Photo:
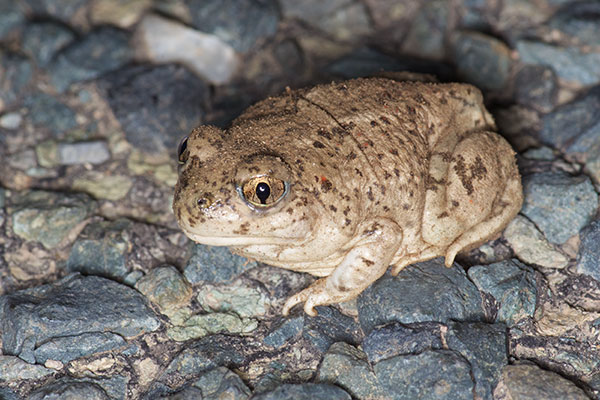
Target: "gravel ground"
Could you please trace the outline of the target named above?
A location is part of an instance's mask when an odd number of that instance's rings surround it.
[[[371,0],[0,0],[0,398],[5,399],[199,399],[600,399],[600,220],[597,213],[600,176],[600,7],[598,1]],[[442,81],[467,81],[481,88],[502,133],[518,152],[525,193],[524,208],[500,238],[462,256],[454,268],[445,269],[439,259],[410,266],[395,277],[387,274],[351,303],[318,308],[318,317],[308,317],[298,307],[288,319],[279,314],[285,298],[312,283],[313,277],[247,261],[224,249],[192,244],[177,228],[170,207],[177,171],[175,154],[178,141],[193,127],[202,122],[224,127],[251,103],[291,87],[402,70],[436,75]]]

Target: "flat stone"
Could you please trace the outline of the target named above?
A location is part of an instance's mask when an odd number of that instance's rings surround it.
[[[550,28],[555,29],[574,38],[578,39],[581,44],[592,46],[596,46],[600,45],[600,17],[600,6],[597,1],[589,1],[575,2],[567,5],[559,10],[547,23]]]
[[[200,32],[184,25],[165,18],[154,15],[146,15],[137,27],[136,38],[141,58],[157,64],[162,63],[180,63],[184,65],[197,75],[217,85],[229,82],[238,68],[240,61],[234,49],[216,36]],[[244,4],[256,4],[253,2],[245,2]]]
[[[442,335],[443,325],[438,323],[418,323],[407,325],[395,322],[374,329],[365,339],[361,345],[368,358],[370,363],[375,364],[379,361],[399,355],[416,354],[420,353],[426,350],[438,350],[443,348]]]
[[[190,258],[187,264],[184,268],[184,275],[189,282],[196,284],[204,282],[221,283],[229,283],[244,271],[257,267],[258,263],[237,255],[232,254],[227,247],[208,246],[199,244],[195,244]]]
[[[111,399],[100,386],[90,382],[64,381],[60,381],[58,382],[49,384],[31,393],[28,398],[32,400],[68,399],[105,400]]]
[[[289,318],[283,321],[283,323],[275,327],[270,333],[266,335],[263,341],[265,345],[278,348],[283,346],[294,338],[300,335],[303,330],[304,322],[304,316],[293,318]]]
[[[3,72],[0,78],[0,86],[2,89],[0,92],[0,112],[14,105],[22,97],[31,81],[33,76],[33,64],[26,58],[9,50],[0,49],[0,68]]]
[[[61,137],[78,126],[76,118],[76,114],[73,110],[51,95],[41,92],[36,92],[25,99],[25,104],[28,109],[28,117],[36,127],[49,130],[55,137]]]
[[[244,400],[249,398],[251,394],[250,390],[238,375],[224,367],[219,367],[204,373],[192,386],[201,389],[202,400],[217,400],[226,398],[232,400]]]
[[[126,67],[101,79],[97,84],[104,90],[106,98],[125,134],[127,141],[135,148],[150,154],[173,155],[182,137],[201,122],[203,115],[203,108],[208,91],[206,84],[184,67],[172,64],[156,66],[140,65]]]
[[[42,344],[59,337],[74,337],[69,346],[73,350],[80,346],[76,338],[81,334],[99,332],[108,332],[125,337],[133,337],[146,332],[154,331],[160,326],[160,322],[148,306],[143,296],[135,290],[103,278],[91,276],[85,277],[74,273],[52,284],[46,285],[0,297],[0,319],[2,326],[2,350],[4,354],[16,355],[29,362],[35,362],[34,350]]]
[[[411,27],[403,43],[403,49],[406,53],[428,59],[442,61],[446,55],[445,43],[447,26],[449,20],[450,6],[446,1],[438,0],[434,0],[424,3],[417,14],[411,22]]]
[[[103,174],[100,172],[94,170],[78,175],[78,177],[73,180],[72,188],[73,190],[87,193],[97,199],[103,199],[113,201],[122,200],[129,192],[133,185],[132,179],[126,175],[111,175]]]
[[[419,354],[398,356],[381,361],[375,365],[374,371],[388,399],[392,400],[433,399],[473,399],[474,383],[471,377],[471,370],[466,360],[452,351],[444,350],[433,351],[429,350]]]
[[[172,339],[179,342],[194,339],[198,339],[212,334],[223,333],[248,333],[254,331],[258,326],[257,320],[249,318],[242,318],[234,314],[221,313],[216,313],[194,315],[190,317],[182,324],[169,328],[167,332],[168,336]]]
[[[574,82],[586,86],[592,85],[600,83],[600,72],[597,67],[600,63],[600,52],[588,51],[584,51],[576,47],[563,47],[527,40],[519,40],[516,44],[516,48],[519,53],[521,60],[524,64],[541,65],[551,67],[559,77],[567,81]]]
[[[578,273],[590,276],[600,282],[600,220],[596,219],[589,224],[581,231],[581,242],[577,259],[576,269]]]
[[[4,385],[8,385],[12,383],[18,383],[27,380],[37,380],[46,377],[55,373],[55,371],[42,366],[29,363],[24,361],[20,358],[8,355],[0,355],[0,384]]]
[[[15,2],[11,1],[2,1],[0,4],[0,39],[3,39],[23,25],[26,19],[25,15],[20,3]]]
[[[22,44],[23,50],[30,56],[31,56],[40,67],[46,67],[57,53],[72,41],[75,37],[74,33],[62,25],[52,22],[33,22],[28,25],[23,33]]]
[[[196,298],[205,311],[216,312],[234,313],[241,317],[255,317],[265,315],[270,306],[270,302],[268,294],[258,288],[244,286],[240,281],[229,286],[215,286],[208,284],[201,287]]]
[[[95,205],[86,195],[79,194],[71,195],[40,191],[33,191],[11,198],[11,204],[8,211],[12,221],[12,228],[15,234],[23,239],[40,242],[45,248],[50,249],[62,245],[64,241],[69,239],[71,233],[80,228],[79,224],[91,215]]]
[[[336,385],[342,388],[352,395],[353,398],[360,399],[381,399],[385,398],[384,392],[380,389],[378,380],[368,362],[365,353],[346,343],[342,342],[337,342],[332,345],[324,356],[319,368],[317,376],[317,381]]]
[[[562,172],[541,172],[523,177],[523,185],[525,200],[521,212],[533,222],[544,234],[550,242],[558,244],[563,243],[576,234],[591,220],[598,208],[598,195],[595,191],[590,179],[586,175],[572,176]]]
[[[30,9],[32,14],[37,16],[50,17],[57,19],[67,24],[71,23],[77,14],[85,11],[85,7],[90,0],[57,0],[49,3],[43,0],[24,0],[24,2]]]
[[[90,240],[77,240],[72,247],[67,263],[67,269],[72,272],[79,272],[113,278],[118,278],[123,279],[125,275],[129,272],[125,264],[125,243],[120,243],[113,240],[98,241]]]
[[[548,112],[552,110],[556,104],[558,99],[558,84],[555,72],[550,68],[538,65],[526,65],[517,73],[515,83],[515,94],[516,98],[519,103],[543,112]]]
[[[303,383],[305,384],[284,384],[271,391],[260,393],[253,396],[253,400],[329,400],[333,399],[340,400],[351,400],[351,396],[341,388],[327,384]]]
[[[496,321],[512,326],[522,319],[533,317],[535,310],[537,298],[537,292],[535,274],[531,268],[521,263],[517,260],[508,260],[488,265],[471,267],[468,272],[469,277],[481,291],[489,294],[495,299],[498,304],[498,310]]]
[[[569,258],[554,248],[532,222],[519,215],[509,223],[503,234],[518,258],[524,263],[537,265],[545,268],[562,269],[568,265]]]
[[[136,283],[135,287],[153,303],[157,305],[162,312],[168,315],[180,307],[186,304],[192,297],[192,290],[191,286],[179,272],[173,266],[168,266],[153,269]]]
[[[10,130],[14,130],[18,129],[21,125],[23,118],[19,112],[11,112],[0,116],[0,127],[6,129]]]
[[[358,344],[362,341],[363,337],[361,330],[355,319],[343,314],[336,309],[331,307],[317,307],[318,315],[315,317],[306,316],[304,320],[304,326],[302,336],[316,346],[320,351],[325,352],[332,343],[340,341],[346,342],[352,344]]]
[[[128,33],[113,27],[105,26],[91,31],[79,41],[59,53],[48,67],[52,83],[60,92],[64,92],[71,84],[94,79],[119,68],[132,61],[133,53],[129,46],[129,37]]]
[[[454,54],[454,61],[457,66],[457,70],[460,76],[469,82],[484,90],[500,90],[506,87],[509,78],[510,70],[512,64],[510,50],[506,45],[497,39],[477,32],[462,32],[455,35],[453,52]]]
[[[126,346],[127,344],[121,336],[113,333],[105,332],[94,332],[90,333],[84,333],[79,335],[59,337],[52,338],[42,344],[34,350],[35,361],[39,364],[43,364],[50,360],[54,360],[59,361],[65,364],[77,358]]]
[[[426,322],[431,321],[444,323],[449,320],[472,321],[481,321],[484,317],[481,296],[474,284],[467,278],[466,274],[460,266],[456,265],[451,268],[446,268],[441,257],[433,260],[415,264],[405,268],[396,277],[386,274],[362,293],[358,298],[359,319],[364,332],[368,334],[377,326],[396,321],[407,324],[417,322]]]
[[[535,365],[507,365],[502,372],[502,380],[494,392],[494,399],[503,400],[532,399],[557,399],[586,400],[590,398],[579,388],[573,383],[554,372],[543,370]]]
[[[469,323],[451,322],[446,336],[447,346],[461,355],[468,361],[475,381],[475,393],[482,399],[492,398],[492,393],[500,379],[502,370],[508,363],[507,350],[507,327],[503,324]]]
[[[110,159],[110,152],[107,143],[104,141],[92,141],[88,142],[68,143],[60,143],[58,146],[58,154],[61,165],[88,164],[101,164]]]

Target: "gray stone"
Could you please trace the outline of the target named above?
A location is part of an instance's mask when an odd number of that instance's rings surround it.
[[[129,46],[129,35],[124,31],[111,27],[105,26],[90,32],[79,41],[58,54],[48,68],[52,83],[60,92],[64,92],[71,84],[97,78],[104,74],[117,69],[132,61],[133,53]]]
[[[160,322],[148,306],[143,296],[135,290],[106,279],[92,276],[86,277],[74,273],[53,284],[46,285],[0,297],[0,321],[2,325],[2,350],[4,354],[16,355],[29,362],[35,362],[34,350],[45,342],[60,337],[74,337],[69,346],[74,350],[80,346],[78,335],[97,332],[107,332],[126,337],[132,337],[147,332],[156,330],[160,326]]]
[[[49,130],[55,137],[62,137],[66,133],[72,130],[78,126],[76,119],[76,115],[74,111],[54,97],[42,92],[37,92],[25,99],[25,104],[28,109],[28,117],[36,127]]]
[[[58,0],[50,2],[43,0],[24,0],[24,2],[30,9],[32,14],[41,17],[52,17],[68,24],[69,24],[76,14],[81,13],[88,2],[88,0]]]
[[[550,371],[545,371],[534,365],[507,365],[502,372],[502,380],[494,392],[494,399],[502,400],[523,399],[558,399],[581,400],[588,400],[589,398],[584,392],[573,383],[564,378],[558,374]]]
[[[304,321],[304,317],[302,316],[300,317],[292,318],[284,320],[284,322],[271,331],[264,339],[263,341],[265,345],[273,347],[278,348],[283,346],[290,341],[295,337],[299,336],[303,329]]]
[[[380,388],[379,383],[363,352],[348,344],[343,342],[339,342],[333,344],[326,353],[319,367],[317,378],[318,382],[334,384],[341,387],[357,399],[385,399],[384,394]]]
[[[28,25],[23,34],[23,41],[22,46],[24,51],[33,58],[40,67],[46,67],[56,54],[74,39],[75,36],[73,32],[62,25],[57,24],[53,22],[35,22]]]
[[[48,360],[56,360],[65,364],[72,360],[85,356],[126,346],[125,340],[117,334],[105,332],[95,332],[91,333],[84,333],[79,335],[58,337],[52,338],[38,346],[34,351],[36,363],[44,364]]]
[[[19,2],[8,0],[0,1],[0,39],[3,39],[7,36],[12,32],[16,30],[24,23],[26,19],[23,11]]]
[[[136,283],[136,289],[146,296],[150,301],[157,305],[162,312],[168,314],[188,302],[192,295],[192,290],[190,285],[180,273],[174,267],[168,266],[153,269]]]
[[[250,397],[251,393],[250,389],[245,385],[240,377],[225,367],[220,367],[209,371],[201,376],[193,385],[201,390],[202,400],[218,400],[222,399],[239,400],[244,400]]]
[[[359,319],[364,332],[369,334],[376,326],[395,321],[405,323],[424,322],[431,321],[444,323],[450,320],[479,321],[484,318],[481,295],[473,283],[469,281],[461,266],[455,265],[451,268],[446,268],[441,258],[411,265],[402,270],[396,278],[386,274],[362,293],[358,298]]]
[[[600,52],[584,51],[575,47],[561,47],[544,43],[527,40],[519,40],[516,44],[516,48],[520,55],[522,62],[526,64],[541,65],[551,67],[560,78],[586,86],[596,84],[600,82],[600,71],[597,67],[600,63]]]
[[[563,243],[571,237],[577,234],[592,218],[598,207],[598,195],[595,191],[590,179],[586,175],[572,176],[562,172],[541,172],[523,177],[524,194],[525,198],[523,207],[521,211],[524,215],[534,222],[550,242],[558,244]]]
[[[454,61],[456,64],[459,75],[467,81],[474,84],[480,88],[486,90],[502,90],[507,84],[511,66],[511,58],[510,49],[503,43],[497,39],[477,32],[463,32],[457,34],[454,40]]]
[[[70,195],[39,191],[31,191],[11,198],[11,204],[8,211],[12,219],[12,227],[15,234],[24,239],[41,242],[48,250],[64,244],[64,241],[69,239],[69,235],[77,229],[79,224],[90,216],[95,206],[88,196],[80,194]]]
[[[108,400],[109,397],[105,391],[99,386],[93,383],[88,382],[66,381],[61,381],[49,384],[31,393],[27,398],[31,400],[54,400],[58,399],[65,400],[78,400],[82,399],[91,400]]]
[[[337,400],[351,400],[351,396],[342,389],[336,386],[325,384],[303,383],[305,384],[284,384],[271,391],[261,393],[257,394],[252,397],[253,400]]]
[[[335,308],[329,307],[317,307],[318,315],[315,317],[305,316],[302,336],[316,346],[320,351],[325,352],[332,343],[340,341],[346,342],[352,344],[359,344],[363,339],[360,327],[353,318],[343,314]]]
[[[496,321],[505,323],[511,327],[524,318],[532,317],[535,311],[537,296],[535,273],[532,269],[516,260],[508,260],[484,266],[474,266],[469,269],[468,274],[471,279],[481,291],[490,294],[498,304],[498,309]]]
[[[468,361],[475,381],[475,392],[481,399],[491,399],[493,391],[501,377],[502,368],[508,364],[507,350],[507,327],[503,324],[469,323],[451,322],[446,336],[447,346],[461,355]]]
[[[187,264],[184,268],[184,275],[189,282],[196,284],[203,282],[222,283],[229,283],[244,271],[257,267],[259,265],[254,261],[250,261],[243,257],[231,253],[227,247],[208,246],[199,244],[195,244],[190,258]]]
[[[564,7],[560,10],[548,21],[547,25],[550,27],[577,39],[583,44],[591,46],[600,46],[600,4],[594,0],[575,2]]]
[[[129,272],[125,264],[125,255],[126,243],[108,239],[103,241],[93,240],[77,240],[73,245],[67,261],[67,270],[71,272],[79,272],[92,275],[96,275],[118,279],[123,279]]]
[[[205,103],[205,97],[208,93],[206,85],[200,79],[183,67],[171,64],[158,66],[130,66],[108,75],[99,81],[99,85],[106,90],[106,97],[130,144],[138,149],[151,154],[170,154],[174,156],[180,139],[199,123],[203,116],[203,107]]]
[[[387,399],[393,400],[438,399],[473,399],[474,385],[468,363],[464,358],[451,351],[445,350],[426,351],[417,355],[396,356],[379,362],[375,365],[374,370],[382,388],[386,391]]]
[[[60,143],[58,146],[58,152],[60,164],[64,165],[83,164],[100,164],[110,159],[110,152],[107,143],[103,141],[91,141],[89,142],[67,143]]]
[[[270,36],[275,33],[279,19],[277,5],[274,0],[258,1],[213,0],[188,0],[186,3],[191,20],[191,24],[198,30],[213,34],[228,43],[240,52],[246,52],[261,38]]]
[[[23,118],[19,112],[12,112],[5,114],[0,117],[0,127],[10,130],[14,130],[18,129],[21,125]]]
[[[412,22],[411,27],[403,44],[403,50],[410,54],[429,59],[441,61],[446,56],[445,44],[447,27],[449,19],[450,10],[450,6],[448,2],[441,0],[434,0],[425,2]]]
[[[22,97],[31,81],[33,74],[33,67],[31,62],[26,58],[9,50],[0,49],[0,70],[2,70],[0,77],[0,86],[2,89],[0,92],[0,112],[12,106]]]
[[[581,231],[581,243],[577,259],[577,273],[588,275],[600,282],[600,220],[597,219],[593,221]]]
[[[17,357],[6,355],[0,355],[0,385],[3,386],[12,383],[17,383],[26,380],[37,380],[46,377],[55,373],[55,371],[39,365],[28,363]]]
[[[436,323],[419,323],[407,325],[395,322],[375,329],[365,338],[361,345],[369,360],[373,364],[385,359],[399,355],[416,354],[420,353],[426,350],[437,350],[443,348],[442,335],[443,325]]]
[[[486,0],[463,0],[460,4],[463,8],[463,12],[460,13],[461,17],[460,25],[465,28],[481,31],[489,31],[490,11],[486,2]]]
[[[526,65],[517,73],[515,83],[515,92],[516,98],[519,103],[543,112],[548,112],[552,110],[556,104],[558,95],[558,86],[556,74],[553,70],[545,66],[533,65]]]
[[[230,286],[218,286],[207,284],[202,286],[198,292],[197,299],[199,303],[205,311],[212,312],[234,313],[241,317],[251,317],[264,316],[269,308],[271,303],[269,293],[254,285],[249,286],[241,281],[237,281]]]

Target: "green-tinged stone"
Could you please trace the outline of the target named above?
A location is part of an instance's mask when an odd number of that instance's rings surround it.
[[[269,304],[269,300],[265,294],[258,289],[245,287],[235,286],[219,287],[207,285],[200,289],[197,298],[199,302],[206,311],[227,312],[232,312],[242,317],[252,317],[265,315]]]
[[[17,357],[9,356],[0,356],[0,386],[13,382],[20,382],[31,379],[39,379],[52,374],[56,371],[46,368],[42,366],[28,363]]]
[[[154,162],[148,159],[149,156],[139,151],[133,151],[127,161],[127,166],[130,171],[136,175],[152,175],[157,181],[162,182],[170,186],[174,186],[176,184],[178,175],[176,170],[173,166],[173,164],[170,160],[162,163]]]
[[[242,319],[235,315],[223,313],[213,313],[211,314],[197,315],[193,316],[186,320],[183,326],[176,326],[169,329],[167,333],[170,338],[177,341],[184,341],[192,339],[197,339],[212,334],[225,332],[232,333],[247,333],[252,331],[257,328],[258,324],[256,320],[250,319]]]
[[[36,154],[38,162],[42,167],[47,168],[54,168],[60,164],[60,158],[58,152],[58,144],[53,141],[46,141],[37,145],[35,149]]]
[[[174,313],[192,297],[192,290],[191,286],[179,272],[173,267],[165,267],[155,268],[137,282],[135,287],[151,301],[158,306],[161,311],[167,315]]]
[[[95,175],[88,178],[79,178],[75,179],[72,186],[74,190],[83,191],[98,199],[104,199],[114,201],[120,200],[126,196],[133,184],[132,180],[126,176],[93,174]]]

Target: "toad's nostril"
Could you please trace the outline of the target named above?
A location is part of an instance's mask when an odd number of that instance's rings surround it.
[[[197,201],[198,207],[199,205],[202,209],[203,208],[207,207],[209,203],[208,199],[203,197],[204,198],[199,198]]]

